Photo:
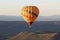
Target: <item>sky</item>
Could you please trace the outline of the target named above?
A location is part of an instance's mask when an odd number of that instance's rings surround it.
[[[42,16],[47,16],[60,15],[60,0],[0,0],[0,15],[15,16],[21,16],[21,12],[20,14],[21,9],[25,6],[31,6],[29,5],[33,6],[31,5],[36,6],[38,7],[40,12],[39,15]]]

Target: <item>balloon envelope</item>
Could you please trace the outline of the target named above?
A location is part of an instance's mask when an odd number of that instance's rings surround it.
[[[31,26],[31,25],[35,20],[38,16],[39,14],[39,9],[35,6],[26,6],[22,8],[21,13],[22,16],[29,26]]]

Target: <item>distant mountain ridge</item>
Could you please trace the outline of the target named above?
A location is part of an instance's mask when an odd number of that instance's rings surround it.
[[[22,18],[18,16],[7,16],[1,15],[0,17],[0,21],[18,21],[22,20]],[[20,18],[21,18],[21,19],[20,20]]]
[[[60,21],[60,15],[56,15],[52,16],[40,16],[35,20],[38,21]],[[22,17],[20,16],[7,16],[1,15],[0,17],[0,21],[24,21]]]

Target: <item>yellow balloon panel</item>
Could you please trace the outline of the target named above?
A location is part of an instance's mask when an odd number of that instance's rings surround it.
[[[28,17],[23,15],[22,17],[23,17],[26,22],[32,22],[37,18],[35,16],[33,17],[34,16],[30,17],[31,16]]]

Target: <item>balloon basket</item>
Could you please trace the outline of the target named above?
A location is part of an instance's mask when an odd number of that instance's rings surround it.
[[[30,32],[31,32],[31,27],[33,26],[28,26],[25,30],[25,31]]]

